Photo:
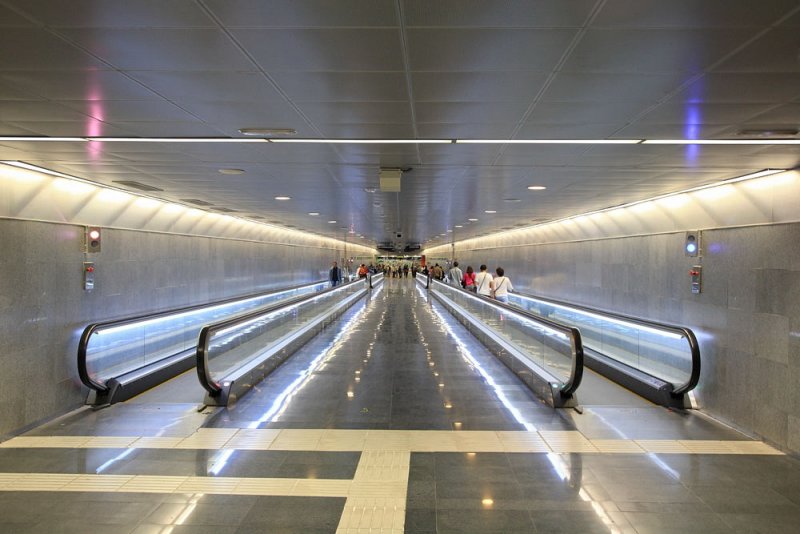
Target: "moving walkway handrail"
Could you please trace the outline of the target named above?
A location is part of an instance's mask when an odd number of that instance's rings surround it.
[[[689,379],[683,384],[678,385],[672,390],[672,395],[677,396],[683,395],[696,387],[699,381],[701,368],[701,359],[699,343],[693,331],[687,327],[649,320],[585,306],[566,301],[562,301],[518,292],[514,292],[513,294],[564,307],[571,308],[593,314],[631,323],[648,328],[676,334],[686,339],[690,350],[692,364]]]
[[[454,289],[458,289],[473,298],[480,299],[505,311],[522,316],[533,322],[542,324],[569,337],[572,352],[571,365],[571,370],[569,378],[559,390],[562,395],[570,396],[576,392],[582,380],[584,365],[584,353],[581,334],[578,328],[573,327],[537,316],[527,311],[475,293],[453,286],[447,286]],[[445,283],[429,277],[429,284],[433,282],[444,285]],[[432,283],[431,288],[436,287]]]
[[[304,301],[319,297],[325,294],[338,290],[342,287],[363,282],[369,287],[370,281],[366,278],[356,279],[312,294],[308,294],[285,300],[266,308],[262,308],[204,326],[200,332],[196,349],[196,368],[200,385],[214,398],[222,392],[222,386],[212,379],[209,367],[209,345],[213,335],[220,330],[237,326],[237,325],[274,312],[286,307],[298,304]]]
[[[107,386],[92,379],[87,368],[87,358],[89,341],[95,332],[105,328],[122,326],[146,320],[155,319],[168,316],[235,302],[294,290],[326,282],[323,279],[310,283],[305,283],[255,294],[228,298],[211,302],[134,316],[125,318],[89,324],[83,331],[78,346],[77,361],[78,373],[82,383],[91,389],[103,393],[109,390]]]

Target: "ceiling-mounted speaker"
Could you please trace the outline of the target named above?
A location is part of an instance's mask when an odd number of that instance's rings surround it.
[[[398,169],[391,169],[381,168],[379,173],[380,183],[380,190],[383,192],[401,192],[401,182],[402,170]]]

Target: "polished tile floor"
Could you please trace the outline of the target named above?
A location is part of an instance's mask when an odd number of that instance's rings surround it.
[[[583,415],[571,410],[552,410],[540,402],[499,362],[409,280],[388,280],[366,301],[353,307],[231,409],[197,409],[204,395],[192,371],[124,404],[98,411],[84,409],[0,444],[0,532],[95,532],[146,533],[215,532],[796,532],[800,523],[800,462],[760,442],[751,440],[697,412],[682,413],[666,410],[640,401],[624,403],[625,391],[614,395],[623,404],[586,406]]]

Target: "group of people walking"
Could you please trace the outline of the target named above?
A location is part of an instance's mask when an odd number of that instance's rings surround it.
[[[495,270],[495,276],[488,272],[485,264],[480,265],[479,272],[475,273],[472,266],[468,266],[464,272],[460,269],[459,264],[456,260],[446,274],[444,270],[438,263],[431,267],[423,267],[422,273],[437,279],[443,280],[450,284],[505,303],[508,303],[508,293],[514,290],[510,279],[506,276],[503,268],[498,266]],[[334,261],[332,267],[329,271],[329,281],[333,287],[344,281],[343,272]],[[383,272],[388,276],[407,277],[409,270],[415,275],[417,271],[414,265],[410,270],[407,265],[402,268],[391,269],[392,267],[384,268]],[[369,272],[375,272],[362,263],[357,271],[360,278],[365,278]]]
[[[466,271],[463,273],[456,260],[446,274],[447,281],[450,285],[457,286],[484,296],[490,297],[507,304],[509,292],[513,291],[513,286],[509,278],[506,276],[503,268],[498,266],[495,270],[496,276],[488,272],[485,264],[480,265],[478,273],[475,273],[472,266],[467,266]]]

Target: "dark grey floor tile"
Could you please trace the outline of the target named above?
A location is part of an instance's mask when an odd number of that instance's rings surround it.
[[[779,493],[767,487],[751,486],[696,486],[692,487],[692,491],[715,512],[724,513],[737,513],[741,514],[754,513],[793,513],[800,514],[800,507]]]
[[[179,522],[184,525],[221,526],[228,526],[239,525],[248,514],[254,505],[253,503],[246,503],[242,504],[234,503],[214,504],[201,502],[195,503],[164,503],[143,519],[145,523],[169,525]]]
[[[722,513],[718,515],[729,527],[729,531],[738,532],[744,532],[756,534],[792,533],[798,531],[798,525],[800,525],[800,514],[796,513],[782,513],[748,514]]]
[[[535,527],[527,511],[507,510],[498,510],[462,509],[455,509],[441,510],[437,512],[437,532],[442,533],[454,532],[465,533],[529,533],[535,531]]]
[[[345,502],[345,498],[295,497],[261,497],[240,524],[244,527],[257,527],[273,529],[296,529],[301,532],[316,529],[320,530],[331,529],[335,530],[341,517]]]
[[[683,485],[677,484],[664,484],[660,485],[638,484],[629,483],[627,484],[611,484],[601,481],[601,484],[607,492],[610,499],[616,502],[654,502],[673,503],[700,502],[699,498]]]
[[[32,534],[73,534],[87,532],[102,534],[129,534],[135,526],[132,524],[99,524],[94,521],[94,518],[84,518],[82,519],[56,520],[50,520],[41,522],[33,526],[28,530],[15,530],[10,532],[24,532]]]
[[[694,533],[725,534],[731,532],[730,528],[717,513],[659,513],[625,512],[624,515],[639,534],[665,534],[679,532]]]
[[[534,524],[538,532],[554,533],[609,534],[613,525],[613,521],[607,513],[599,513],[595,510],[580,511],[572,510],[567,513],[563,511],[552,511],[538,510],[530,512]]]
[[[436,532],[436,512],[432,509],[421,509],[408,507],[406,510],[405,521],[405,532]]]
[[[167,526],[163,525],[141,524],[134,529],[131,534],[233,534],[239,531],[237,526],[201,525],[171,525]]]

